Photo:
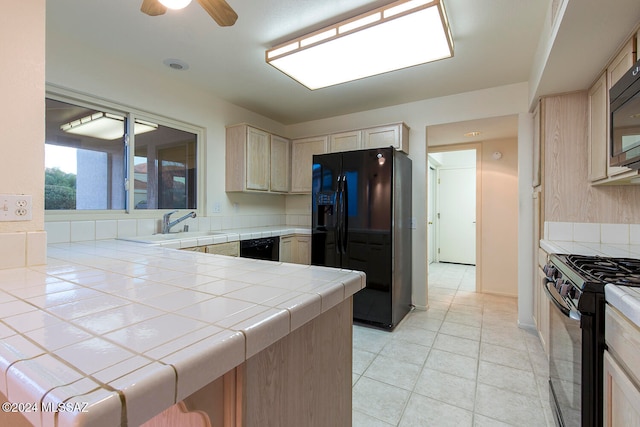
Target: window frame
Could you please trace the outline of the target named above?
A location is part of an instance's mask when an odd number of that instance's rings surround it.
[[[205,128],[182,121],[97,97],[72,91],[67,89],[50,85],[46,85],[45,97],[55,100],[93,109],[121,115],[126,118],[125,153],[126,161],[124,186],[126,194],[125,203],[125,209],[83,210],[45,210],[45,221],[120,219],[139,219],[152,218],[157,219],[160,215],[172,211],[172,209],[135,209],[134,202],[134,168],[135,136],[133,132],[133,124],[136,119],[156,123],[160,125],[195,134],[196,138],[197,167],[196,180],[196,209],[180,209],[179,212],[188,212],[195,211],[199,217],[204,214],[206,203],[205,194],[206,172],[204,168],[205,162]]]

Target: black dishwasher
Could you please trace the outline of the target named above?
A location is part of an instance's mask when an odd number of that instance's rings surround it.
[[[243,240],[240,243],[240,257],[265,260],[279,261],[279,243],[280,239],[278,236],[272,237],[253,239]]]

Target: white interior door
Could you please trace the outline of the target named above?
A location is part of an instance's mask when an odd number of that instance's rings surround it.
[[[438,208],[439,248],[438,261],[475,265],[476,261],[475,247],[476,243],[476,168],[461,168],[451,169],[439,168],[438,173]]]
[[[428,263],[430,264],[436,261],[436,256],[435,258],[436,250],[434,220],[436,213],[435,205],[436,185],[437,180],[436,171],[429,160],[428,168],[429,166],[428,175],[428,185],[429,189],[428,194],[427,230],[427,240],[428,246],[427,250],[428,256]]]

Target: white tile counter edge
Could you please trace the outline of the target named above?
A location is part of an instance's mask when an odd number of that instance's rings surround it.
[[[640,259],[640,245],[622,244],[609,244],[566,241],[553,241],[544,239],[540,241],[540,247],[548,253],[586,255],[597,255],[605,257],[622,257]],[[609,284],[605,286],[605,296],[606,302],[616,308],[638,327],[640,327],[640,289],[631,287],[619,286]]]
[[[346,270],[213,255],[116,240],[50,245],[49,264],[41,267],[0,270],[0,352],[0,392],[21,402],[89,402],[90,413],[65,413],[57,418],[57,426],[75,425],[108,426],[120,419],[121,399],[136,405],[126,405],[126,417],[134,423],[144,421],[184,398],[306,322],[351,296],[365,285],[364,273]],[[236,310],[232,316],[214,320],[199,318],[200,308],[180,317],[188,325],[193,322],[198,327],[185,335],[153,342],[153,351],[142,350],[139,340],[129,341],[130,326],[178,316],[181,307],[170,306],[161,316],[119,325],[126,333],[121,336],[85,328],[73,316],[67,311],[44,305],[65,292],[49,292],[52,286],[64,285],[77,291],[101,296],[87,300],[108,306],[111,302],[138,307],[151,311],[160,306],[148,306],[148,294],[141,300],[129,297],[122,287],[130,279],[151,282],[149,293],[161,287],[175,287],[176,302],[184,294],[201,285],[202,279],[211,281],[213,277],[225,282],[240,282],[242,286],[273,289],[277,297],[260,301],[236,300],[212,292],[202,303],[225,299],[247,309]],[[50,318],[88,338],[58,350],[50,346],[57,340],[42,343],[32,338],[31,332],[15,319],[22,314]],[[109,359],[103,371],[90,371],[79,365],[86,341],[95,341],[121,357],[120,362]],[[51,426],[54,418],[38,412],[27,417],[35,426]],[[23,381],[10,380],[28,372],[37,373]],[[56,371],[50,372],[46,365],[38,366],[38,359],[56,367]],[[253,317],[242,318],[237,315],[245,310]],[[171,396],[154,393],[163,390],[171,390]],[[181,342],[188,342],[184,347],[175,347]],[[101,380],[100,374],[113,380]],[[36,291],[45,292],[40,299]],[[141,294],[137,284],[134,293]],[[167,304],[161,299],[153,303]],[[200,307],[200,302],[188,307]],[[212,313],[203,311],[205,317]]]
[[[637,288],[609,285],[605,285],[605,298],[608,304],[609,304],[617,309],[626,317],[637,326],[640,327],[640,293]]]

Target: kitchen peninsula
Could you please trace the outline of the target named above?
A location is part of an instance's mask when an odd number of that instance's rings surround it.
[[[48,265],[0,271],[0,398],[11,403],[0,414],[1,425],[68,426],[134,426],[150,421],[150,425],[199,425],[204,426],[351,425],[351,385],[352,295],[365,286],[365,274],[353,271],[221,256],[117,240],[48,245]]]

